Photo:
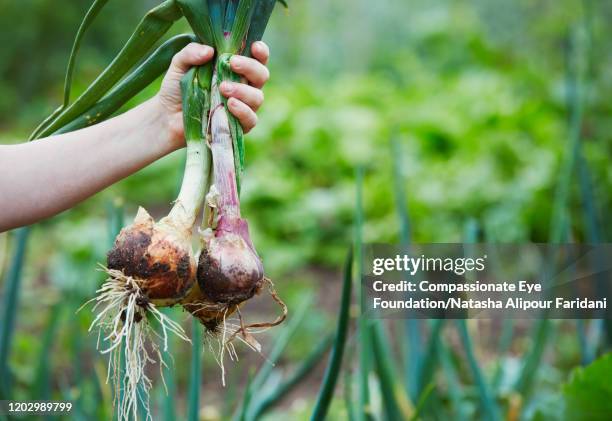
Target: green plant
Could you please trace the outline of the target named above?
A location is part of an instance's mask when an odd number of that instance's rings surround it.
[[[320,420],[326,417],[336,384],[341,370],[344,351],[347,339],[350,317],[349,313],[350,309],[352,285],[353,280],[352,277],[353,255],[351,250],[347,258],[344,270],[344,276],[340,307],[334,344],[327,368],[315,406],[312,413],[311,420]]]
[[[6,398],[10,397],[12,384],[11,375],[8,362],[14,330],[16,310],[19,300],[20,283],[24,264],[26,256],[26,247],[29,231],[28,227],[17,230],[15,240],[16,248],[8,269],[3,300],[3,317],[2,330],[0,334],[0,395]]]
[[[73,130],[104,120],[157,77],[167,66],[173,54],[194,38],[182,35],[172,38],[149,56],[148,51],[181,16],[186,16],[199,40],[215,47],[217,51],[216,63],[191,69],[182,81],[185,135],[187,139],[187,158],[181,191],[169,215],[157,223],[141,208],[132,226],[121,231],[108,257],[108,279],[99,291],[95,304],[100,310],[93,324],[110,333],[107,339],[112,338],[105,352],[111,352],[110,364],[118,368],[123,377],[118,408],[119,418],[138,417],[138,401],[149,413],[148,396],[151,382],[142,370],[151,357],[143,344],[150,331],[149,316],[162,332],[163,352],[167,350],[167,331],[186,339],[181,327],[158,310],[156,306],[171,306],[181,301],[212,333],[217,333],[219,323],[230,340],[239,333],[254,347],[256,343],[249,332],[248,328],[275,325],[284,320],[284,315],[272,323],[244,326],[242,322],[236,331],[226,331],[225,316],[236,311],[239,303],[251,297],[266,281],[275,300],[286,309],[274,292],[271,281],[263,278],[263,269],[250,239],[246,221],[240,218],[238,195],[244,159],[243,133],[239,123],[227,110],[226,100],[219,94],[219,83],[224,80],[238,80],[228,67],[231,55],[250,50],[251,42],[261,39],[276,0],[209,1],[167,0],[147,13],[117,56],[86,90],[74,102],[69,99],[77,55],[86,32],[108,1],[95,0],[87,12],[75,37],[66,72],[63,104],[34,130],[31,139]],[[210,215],[215,217],[214,235],[201,237],[205,247],[196,285],[196,264],[190,243],[191,232],[209,187],[209,174],[221,199],[218,204],[208,201]],[[15,311],[13,305],[7,307],[0,352],[4,380],[12,323],[8,323]],[[146,272],[134,261],[144,250],[136,250],[132,240],[141,235],[148,236],[150,245],[145,249],[150,264]],[[258,270],[244,294],[234,289],[245,283],[232,277],[238,267],[245,274],[251,274],[246,262],[252,262]],[[19,285],[19,269],[9,278],[7,298],[15,300]],[[19,250],[25,250],[27,228],[21,237]],[[162,353],[155,344],[152,349],[163,366]],[[203,217],[203,227],[207,228],[213,220]],[[212,150],[212,161],[205,143],[206,137]],[[130,70],[144,58],[144,62],[129,74]],[[227,284],[218,282],[219,277],[229,280]],[[234,258],[232,266],[224,266],[230,259]],[[222,343],[221,360],[227,343]],[[189,261],[186,273],[182,268]],[[229,146],[229,157],[224,151]]]

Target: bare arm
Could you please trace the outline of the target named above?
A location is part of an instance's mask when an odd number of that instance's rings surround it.
[[[19,226],[30,224],[68,209],[85,199],[169,153],[184,146],[179,81],[189,67],[209,61],[213,55],[213,50],[209,47],[191,43],[175,56],[158,95],[129,111],[100,124],[73,132],[42,139],[34,142],[15,145],[0,145],[0,232]],[[257,123],[255,112],[264,100],[260,89],[268,78],[268,72],[265,66],[268,56],[268,50],[264,43],[257,43],[253,49],[253,54],[259,61],[242,57],[232,59],[232,68],[246,78],[252,86],[244,84],[234,84],[222,87],[222,93],[231,98],[228,102],[230,110],[240,121],[247,132]]]

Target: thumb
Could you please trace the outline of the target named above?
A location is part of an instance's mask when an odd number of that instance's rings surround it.
[[[203,64],[209,61],[214,56],[214,49],[211,47],[206,45],[195,43],[191,43],[186,46],[173,57],[169,71],[173,73],[176,73],[182,76],[185,73],[193,66]]]

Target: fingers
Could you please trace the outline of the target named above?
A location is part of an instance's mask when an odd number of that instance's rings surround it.
[[[246,84],[224,81],[220,87],[220,91],[224,96],[229,98],[227,103],[229,110],[239,121],[242,126],[245,133],[249,132],[257,123],[257,117],[256,112],[262,104],[264,100],[264,96],[261,89],[268,80],[270,75],[269,71],[266,66],[269,59],[269,47],[264,43],[259,41],[254,43],[251,48],[252,58],[235,55],[230,60],[230,67],[236,73],[244,77],[251,86]]]
[[[269,71],[265,65],[255,59],[237,55],[233,55],[230,60],[230,68],[236,73],[246,78],[251,85],[257,88],[262,88],[269,78]]]
[[[229,110],[238,120],[243,128],[244,133],[248,133],[257,123],[258,118],[254,111],[247,105],[243,102],[237,99],[232,97],[227,102]]]
[[[249,132],[257,123],[257,117],[255,113],[263,103],[264,97],[261,89],[269,78],[269,71],[266,66],[269,59],[269,49],[265,43],[258,41],[252,45],[251,50],[253,58],[235,55],[230,60],[230,66],[233,71],[246,79],[251,86],[246,84],[224,81],[220,87],[221,93],[229,99],[227,103],[229,111],[236,117],[242,126],[245,133]],[[167,76],[165,81],[176,81],[193,66],[204,64],[214,57],[214,49],[209,46],[191,42],[174,56]],[[177,97],[176,106],[180,105],[180,94],[173,95]]]
[[[259,89],[245,84],[226,81],[221,83],[220,88],[221,93],[227,98],[232,97],[237,99],[249,106],[252,110],[257,111],[264,101],[264,93]]]
[[[170,69],[180,73],[186,73],[192,66],[204,64],[213,58],[214,53],[214,49],[209,46],[196,43],[191,43],[186,46],[173,57]]]
[[[251,47],[251,52],[253,57],[258,60],[261,64],[267,65],[269,58],[269,50],[268,45],[261,41],[256,41],[258,42],[253,43]]]

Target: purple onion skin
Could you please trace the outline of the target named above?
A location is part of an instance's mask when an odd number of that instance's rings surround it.
[[[261,288],[264,278],[263,266],[250,238],[248,224],[240,215],[240,202],[237,188],[233,144],[228,115],[218,90],[218,73],[213,76],[212,103],[210,121],[211,149],[214,179],[214,185],[218,191],[216,212],[217,214],[216,225],[213,236],[203,236],[203,249],[199,258],[197,273],[198,286],[206,300],[229,306],[238,304],[253,297]]]
[[[250,239],[247,220],[237,217],[220,217],[213,237],[207,239],[199,259],[197,274],[198,283],[206,298],[216,303],[237,304],[249,299],[259,292],[263,283],[263,265],[254,248]]]

